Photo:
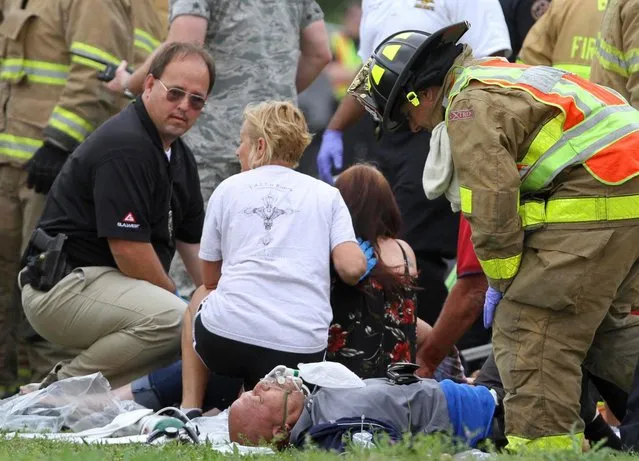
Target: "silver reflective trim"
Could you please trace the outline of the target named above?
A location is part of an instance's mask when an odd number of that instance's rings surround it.
[[[562,79],[567,72],[556,68],[544,66],[536,66],[524,70],[521,76],[517,80],[518,83],[526,84],[535,88],[544,93],[550,93]]]
[[[137,41],[143,42],[146,45],[152,50],[153,50],[157,47],[155,43],[154,43],[142,34],[136,33],[135,38],[136,42]]]
[[[71,53],[77,56],[86,58],[96,62],[97,63],[106,65],[111,64],[117,65],[120,63],[115,63],[109,59],[108,60],[104,57],[98,54],[92,53],[86,50],[79,48],[75,47],[71,47]]]
[[[543,162],[576,138],[585,134],[585,132],[602,122],[606,118],[611,115],[618,112],[635,112],[636,110],[630,106],[610,106],[604,108],[599,112],[573,128],[565,132],[561,139],[539,158],[521,178],[523,183],[533,172],[542,167]],[[605,146],[631,132],[639,129],[639,123],[632,123],[622,128],[618,129],[613,132],[594,142],[581,152],[575,155],[568,161],[564,163],[561,167],[556,169],[549,175],[540,188],[546,187],[562,170],[569,166],[581,163]]]
[[[36,152],[39,147],[38,146],[34,146],[27,144],[19,143],[6,140],[0,139],[0,148],[5,148],[27,152],[32,154]]]
[[[82,126],[58,113],[58,112],[54,111],[51,116],[51,118],[60,122],[68,126],[80,134],[85,138],[92,132],[87,130]]]
[[[53,78],[64,80],[68,78],[69,72],[49,70],[29,67],[25,67],[25,72],[29,75],[44,77]]]
[[[600,57],[605,61],[614,65],[618,66],[623,73],[623,76],[628,76],[628,63],[620,58],[608,52],[600,45],[598,48],[598,53]],[[604,68],[609,68],[609,66],[603,65]]]

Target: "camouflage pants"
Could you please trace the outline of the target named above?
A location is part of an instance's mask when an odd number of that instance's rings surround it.
[[[496,361],[506,394],[504,401],[506,434],[509,438],[531,440],[582,432],[584,426],[579,414],[582,373],[581,365],[593,375],[613,383],[625,391],[629,390],[639,354],[639,318],[630,314],[639,304],[639,225],[603,229],[583,230],[540,230],[527,238],[519,272],[497,308],[493,328],[493,344]]]
[[[220,159],[219,161],[205,160],[201,157],[199,157],[198,169],[200,178],[200,186],[205,208],[211,195],[217,186],[224,180],[231,176],[240,172],[240,167],[238,159]],[[176,284],[179,293],[183,296],[189,296],[195,288],[185,268],[181,258],[178,254],[172,261],[171,269],[169,274]]]
[[[17,377],[17,338],[22,316],[22,312],[17,289],[17,276],[21,256],[29,239],[30,235],[42,213],[46,197],[26,187],[26,173],[22,168],[3,163],[0,167],[0,385],[9,385],[14,384]]]

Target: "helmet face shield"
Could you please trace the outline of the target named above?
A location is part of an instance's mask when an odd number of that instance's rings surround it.
[[[382,112],[383,108],[380,108],[374,99],[371,93],[370,73],[375,59],[371,56],[362,67],[347,90],[347,93],[355,97],[359,103],[363,105],[366,110],[373,118],[375,122],[381,123],[383,116]]]

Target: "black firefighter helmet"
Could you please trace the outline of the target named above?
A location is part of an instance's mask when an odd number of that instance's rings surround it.
[[[399,32],[385,39],[375,50],[371,57],[362,68],[347,91],[357,98],[386,131],[396,131],[405,120],[400,111],[402,105],[406,100],[416,106],[420,104],[415,90],[425,89],[430,85],[441,84],[453,61],[461,53],[462,47],[455,44],[469,28],[469,24],[465,21],[445,27],[431,34],[421,31],[412,30]]]

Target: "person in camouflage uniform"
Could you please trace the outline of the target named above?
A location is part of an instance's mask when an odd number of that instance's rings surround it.
[[[321,9],[315,0],[275,0],[267,2],[259,0],[171,0],[169,12],[170,27],[167,41],[188,41],[202,44],[214,58],[218,74],[210,99],[198,121],[185,138],[198,163],[202,193],[205,203],[220,182],[241,170],[235,152],[239,143],[239,133],[243,118],[243,110],[247,104],[273,100],[287,100],[296,102],[297,94],[309,86],[331,58],[329,43]],[[134,93],[140,93],[142,82],[148,71],[148,66],[141,66],[131,77],[120,67],[119,74],[111,89],[127,88]],[[171,273],[181,293],[185,294],[191,284],[186,273],[181,267],[183,262],[175,258]]]
[[[218,73],[212,98],[192,132],[187,135],[186,140],[196,156],[199,168],[203,198],[206,202],[214,189],[223,180],[241,170],[235,152],[239,142],[239,135],[244,107],[248,104],[271,100],[285,100],[296,101],[298,75],[297,71],[304,30],[314,22],[323,21],[323,12],[314,0],[265,2],[257,0],[172,0],[170,8],[171,29],[177,25],[174,21],[182,16],[198,16],[208,21],[204,46],[215,59]],[[331,56],[327,50],[325,60],[317,70],[321,70]]]

